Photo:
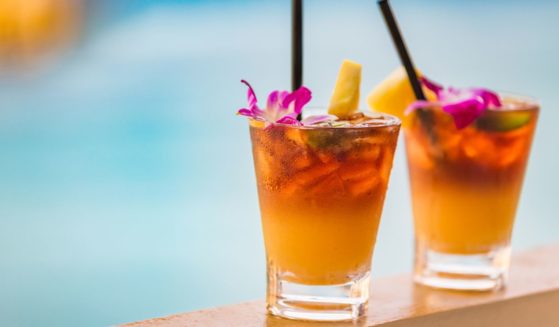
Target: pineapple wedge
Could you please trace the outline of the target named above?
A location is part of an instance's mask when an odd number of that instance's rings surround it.
[[[396,116],[402,120],[403,127],[407,125],[409,119],[404,113],[407,107],[416,100],[410,83],[404,68],[403,67],[399,67],[388,76],[370,92],[367,99],[367,103],[372,111],[387,113]],[[436,98],[435,94],[431,91],[423,87],[424,93],[429,100],[435,100]],[[422,76],[418,70],[418,76]]]
[[[341,119],[345,119],[357,111],[359,103],[361,78],[362,66],[358,63],[345,59],[343,62],[338,75],[336,84],[330,102],[328,113],[336,116]]]

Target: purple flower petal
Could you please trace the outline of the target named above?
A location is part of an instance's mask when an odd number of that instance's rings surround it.
[[[312,92],[306,87],[303,86],[291,93],[286,96],[283,102],[283,107],[288,108],[290,107],[291,103],[294,103],[293,107],[293,111],[298,114],[302,113],[302,108],[311,100],[312,96]]]
[[[283,107],[284,100],[289,94],[289,92],[276,90],[270,93],[268,97],[266,109],[267,115],[271,118],[275,117],[276,118],[281,117],[282,113],[286,113],[288,108]]]
[[[455,125],[457,129],[461,129],[466,127],[475,121],[486,109],[484,103],[478,99],[474,98],[470,98],[465,100],[461,102],[453,103],[446,104],[442,106],[443,111],[449,113],[453,118]]]
[[[245,84],[248,88],[247,97],[249,110],[255,107],[257,108],[257,98],[253,89],[251,85],[245,80],[241,80],[241,82]]]
[[[481,97],[486,104],[491,105],[498,108],[502,106],[501,100],[500,99],[497,94],[488,90],[480,88],[474,88],[476,89],[471,89],[472,93],[473,93]]]
[[[252,87],[247,81],[241,80],[248,88],[247,98],[248,100],[248,107],[239,109],[237,114],[261,120],[267,123],[302,124],[297,120],[297,116],[301,113],[303,106],[307,104],[312,97],[310,90],[304,86],[291,93],[287,91],[281,91],[277,90],[270,93],[267,100],[267,104],[264,110],[260,109],[257,104],[257,99]]]
[[[272,92],[268,95],[266,107],[268,108],[272,107],[276,105],[279,97],[279,92],[281,92],[277,90]]]
[[[438,95],[440,91],[441,91],[445,88],[444,87],[430,80],[425,77],[421,77],[420,79],[422,83],[425,87],[433,92]]]
[[[428,102],[430,101],[415,101],[406,109],[405,114],[408,114],[418,109],[436,106],[440,106],[442,110],[452,116],[456,127],[460,129],[467,127],[479,117],[491,106],[497,107],[501,107],[501,102],[497,94],[487,89],[479,88],[460,89],[451,87],[445,88],[435,83],[422,76],[421,81],[425,87],[432,91],[436,94],[438,101]]]
[[[269,108],[273,107],[277,107],[278,103],[282,103],[279,101],[280,97],[280,92],[282,91],[276,90],[274,91],[273,91],[269,94],[267,99],[267,103],[266,107]]]
[[[295,116],[289,115],[287,115],[283,117],[276,121],[276,123],[283,124],[294,125],[298,125],[302,123],[298,121],[296,115]]]
[[[251,117],[255,118],[254,112],[246,108],[241,108],[243,109],[239,109],[237,113],[239,115],[248,116],[246,117]]]

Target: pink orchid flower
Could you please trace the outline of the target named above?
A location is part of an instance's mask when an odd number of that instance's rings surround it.
[[[267,104],[265,110],[258,107],[256,95],[251,85],[246,80],[241,80],[248,88],[247,98],[248,102],[248,106],[238,110],[238,114],[266,122],[268,124],[281,124],[306,126],[337,119],[337,116],[327,115],[320,115],[310,116],[300,121],[297,118],[302,112],[303,107],[311,100],[312,94],[310,90],[303,86],[293,92],[283,91],[274,91],[270,93],[267,100]]]
[[[430,107],[439,106],[446,112],[452,116],[457,129],[461,129],[467,127],[479,117],[490,107],[501,107],[501,102],[497,94],[487,89],[481,88],[471,88],[461,89],[450,87],[446,88],[423,77],[422,76],[421,81],[424,86],[435,93],[438,101],[416,101],[409,106],[406,110],[406,115],[418,109]]]

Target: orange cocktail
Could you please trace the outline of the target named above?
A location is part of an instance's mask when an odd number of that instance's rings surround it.
[[[510,241],[515,216],[538,114],[538,106],[533,100],[516,97],[502,97],[503,106],[498,109],[490,108],[472,124],[462,129],[457,129],[451,116],[437,108],[424,109],[430,120],[428,125],[416,115],[405,131],[406,145],[410,178],[417,248],[416,267],[416,279],[428,285],[448,288],[479,289],[489,289],[501,287],[508,267]],[[462,275],[464,282],[456,284],[441,282],[441,275],[447,276],[453,273]],[[462,272],[458,268],[460,260],[471,262],[480,259],[479,272],[471,266]],[[446,263],[457,271],[442,269]],[[483,259],[492,264],[483,267]],[[468,281],[479,284],[468,285]]]
[[[355,119],[326,126],[298,126],[277,124],[269,126],[252,119],[250,128],[267,258],[268,280],[268,307],[273,312],[288,302],[295,306],[311,305],[312,299],[297,302],[296,287],[316,287],[325,290],[331,287],[353,295],[359,301],[366,303],[368,298],[369,276],[372,256],[399,130],[399,120],[389,116],[366,117],[358,114]],[[339,309],[351,303],[335,304]],[[315,305],[320,305],[320,301],[315,301]]]

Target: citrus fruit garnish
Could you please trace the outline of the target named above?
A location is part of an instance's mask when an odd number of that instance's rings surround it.
[[[357,111],[359,103],[360,92],[361,74],[362,68],[360,64],[346,59],[343,62],[338,75],[336,84],[330,102],[328,113],[336,116],[341,119],[345,119]]]
[[[521,127],[525,125],[530,122],[532,116],[530,112],[507,112],[491,111],[487,111],[484,115],[480,117],[476,120],[475,125],[478,129],[495,132],[504,132],[513,130]]]
[[[406,72],[403,67],[399,67],[389,75],[369,93],[367,100],[367,103],[372,111],[382,112],[396,116],[401,119],[404,126],[409,123],[409,119],[404,113],[407,107],[416,100],[415,96]],[[423,86],[424,93],[429,100],[435,100],[436,96],[433,92],[424,87]],[[420,71],[417,76],[421,76]]]

